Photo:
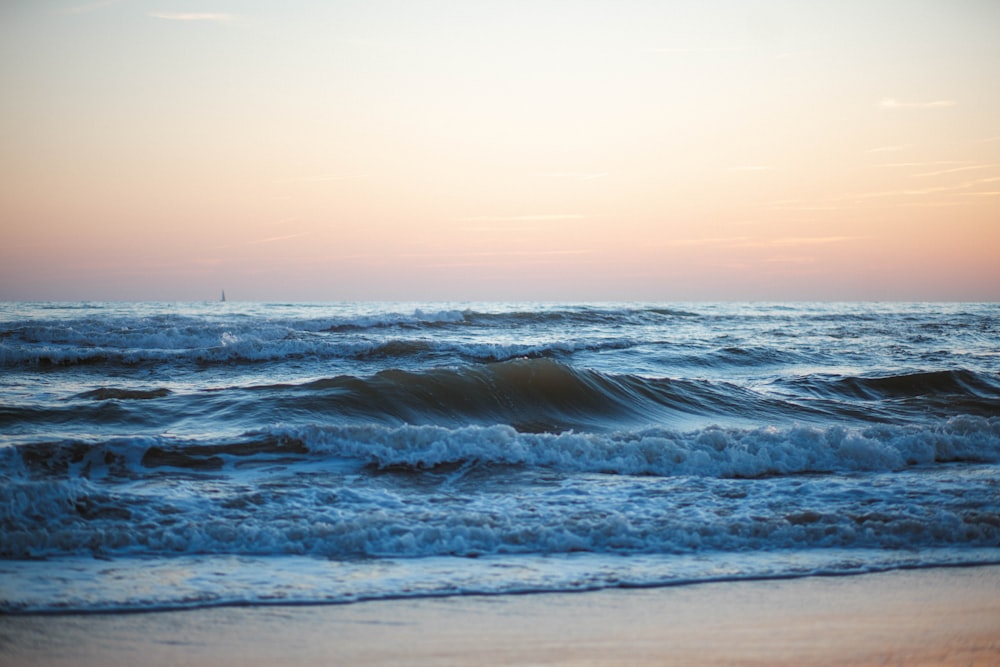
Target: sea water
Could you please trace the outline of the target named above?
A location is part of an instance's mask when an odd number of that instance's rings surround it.
[[[0,611],[10,613],[165,609],[229,604],[338,603],[397,597],[563,591],[1000,562],[1000,304],[830,304],[242,303],[0,303]]]

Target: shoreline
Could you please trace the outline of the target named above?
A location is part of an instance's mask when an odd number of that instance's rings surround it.
[[[327,605],[226,606],[140,613],[50,614],[0,617],[0,661],[7,665],[268,665],[272,664],[417,665],[689,665],[821,665],[825,664],[1000,665],[1000,565],[893,570],[855,575],[721,581],[649,588],[621,588],[565,593],[405,598]]]
[[[6,617],[77,617],[111,615],[134,615],[208,611],[219,609],[333,607],[385,603],[395,603],[454,598],[495,598],[548,595],[583,595],[608,591],[652,590],[726,584],[773,582],[802,579],[823,578],[849,578],[900,571],[923,571],[945,569],[1000,567],[1000,560],[985,560],[924,565],[907,565],[875,567],[871,569],[841,571],[820,571],[804,573],[745,575],[726,575],[714,578],[681,579],[656,583],[633,583],[598,585],[591,588],[543,589],[517,589],[499,592],[438,592],[390,595],[342,600],[306,600],[284,599],[245,601],[219,601],[183,603],[143,607],[126,606],[89,609],[73,609],[49,608],[37,610],[0,610],[0,620]]]

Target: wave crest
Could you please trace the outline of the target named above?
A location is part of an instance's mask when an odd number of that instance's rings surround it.
[[[741,478],[836,472],[894,470],[940,462],[1000,462],[1000,418],[957,417],[933,427],[874,426],[860,429],[804,427],[746,429],[713,427],[687,432],[659,429],[610,434],[577,433],[545,434],[520,433],[507,426],[448,428],[429,426],[383,427],[379,426],[280,428],[277,434],[305,442],[311,450],[363,461],[380,469],[407,468],[417,470],[472,463],[479,465],[510,465],[566,471],[634,475],[673,476],[677,475]]]
[[[56,474],[77,478],[142,475],[163,467],[205,471],[311,461],[335,461],[376,470],[430,470],[468,466],[489,468],[494,466],[639,476],[741,478],[861,471],[890,471],[939,463],[1000,461],[1000,419],[964,416],[922,427],[881,425],[859,428],[799,426],[749,429],[714,427],[685,431],[654,428],[614,433],[524,433],[505,425],[449,427],[428,425],[280,426],[247,433],[243,438],[219,445],[157,437],[117,439],[101,443],[55,442],[18,445],[0,450],[1,473],[11,478]]]

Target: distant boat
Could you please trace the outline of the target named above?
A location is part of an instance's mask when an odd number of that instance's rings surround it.
[[[223,289],[221,293],[221,297],[220,301],[225,303],[226,299],[225,292]]]

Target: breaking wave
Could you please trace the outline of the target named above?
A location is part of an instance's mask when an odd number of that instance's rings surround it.
[[[326,425],[276,426],[253,432],[227,443],[209,443],[157,436],[111,440],[95,443],[67,441],[28,444],[0,449],[0,457],[8,474],[15,469],[28,478],[55,473],[82,478],[140,474],[164,467],[208,471],[288,461],[342,461],[377,470],[404,470],[421,471],[468,466],[504,466],[571,472],[669,477],[682,476],[745,478],[859,471],[895,471],[917,466],[959,462],[1000,463],[1000,418],[955,417],[928,427],[877,425],[859,428],[800,426],[750,429],[714,427],[685,431],[657,428],[611,433],[524,433],[506,425],[447,428],[440,426],[330,426]]]
[[[274,427],[222,445],[180,441],[162,437],[113,440],[101,443],[59,442],[1,449],[5,482],[0,488],[0,557],[15,558],[91,553],[100,554],[202,553],[409,556],[592,551],[607,553],[667,553],[706,549],[790,548],[802,545],[861,548],[967,545],[995,546],[1000,537],[1000,514],[995,507],[958,504],[949,496],[914,503],[924,477],[899,478],[899,470],[923,470],[951,462],[1000,462],[1000,419],[954,418],[930,428],[880,426],[867,428],[706,429],[690,432],[654,430],[614,434],[525,434],[508,427]],[[897,471],[890,487],[879,488],[869,504],[861,503],[847,476],[843,491],[812,498],[808,479],[816,473],[847,474]],[[384,475],[404,476],[430,496],[426,503],[411,507],[378,480]],[[228,480],[207,496],[178,495],[157,482],[164,473],[213,488],[212,479]],[[588,494],[576,496],[572,481],[582,474],[614,475],[618,482],[605,486],[591,479]],[[710,517],[688,502],[707,493],[714,497]],[[772,507],[767,484],[781,484],[783,503]],[[849,514],[837,510],[839,492],[849,498]],[[753,480],[754,487],[732,486],[737,480]],[[506,491],[516,477],[517,495]]]

